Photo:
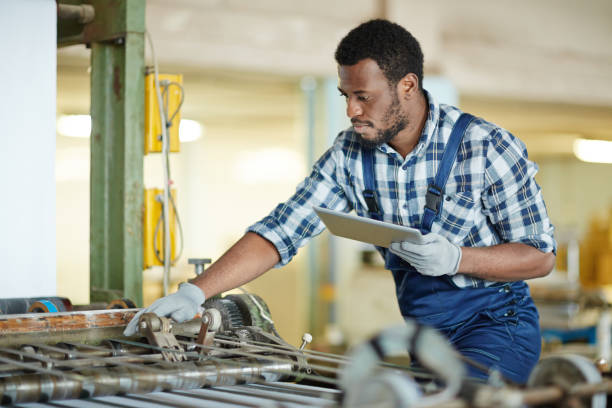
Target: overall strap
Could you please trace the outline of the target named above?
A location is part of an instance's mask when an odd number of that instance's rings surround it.
[[[428,186],[426,196],[426,201],[422,223],[421,232],[426,233],[430,232],[433,221],[439,214],[441,209],[445,186],[456,158],[458,150],[468,125],[474,118],[471,114],[463,113],[456,122],[452,130],[441,161],[435,177],[434,183]]]
[[[373,219],[382,220],[382,215],[376,197],[376,186],[374,168],[374,149],[362,149],[362,158],[364,182],[365,190],[362,192],[368,208],[368,216]]]

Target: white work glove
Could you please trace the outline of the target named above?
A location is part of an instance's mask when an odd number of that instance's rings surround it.
[[[413,266],[417,271],[423,275],[431,276],[454,275],[457,273],[462,254],[460,247],[450,242],[444,237],[435,233],[429,233],[422,236],[421,243],[416,243],[405,241],[392,243],[389,249],[392,253],[398,256]]]
[[[174,320],[180,323],[192,319],[198,312],[200,307],[205,300],[205,296],[202,290],[196,285],[189,283],[182,283],[179,287],[178,291],[155,301],[152,305],[138,312],[129,323],[123,333],[125,337],[136,334],[138,327],[138,321],[143,313],[154,313],[161,317],[170,317]]]

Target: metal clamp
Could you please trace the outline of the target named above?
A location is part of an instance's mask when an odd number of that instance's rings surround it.
[[[175,362],[186,361],[187,359],[183,349],[171,332],[172,324],[170,319],[158,316],[153,313],[145,313],[140,317],[138,326],[140,334],[147,337],[150,344],[162,348],[161,353],[166,361]]]

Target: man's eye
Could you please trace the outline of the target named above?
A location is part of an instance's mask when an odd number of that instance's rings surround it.
[[[370,99],[368,96],[359,96],[358,99],[359,101],[366,102]]]

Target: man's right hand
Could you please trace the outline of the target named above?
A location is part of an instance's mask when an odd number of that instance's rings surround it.
[[[192,319],[198,312],[200,307],[205,300],[205,296],[202,290],[196,285],[189,283],[184,283],[179,286],[178,291],[172,294],[157,300],[150,306],[138,312],[129,323],[123,333],[126,336],[131,336],[137,333],[138,329],[138,322],[142,313],[154,313],[161,317],[170,317],[174,320],[180,323]]]

